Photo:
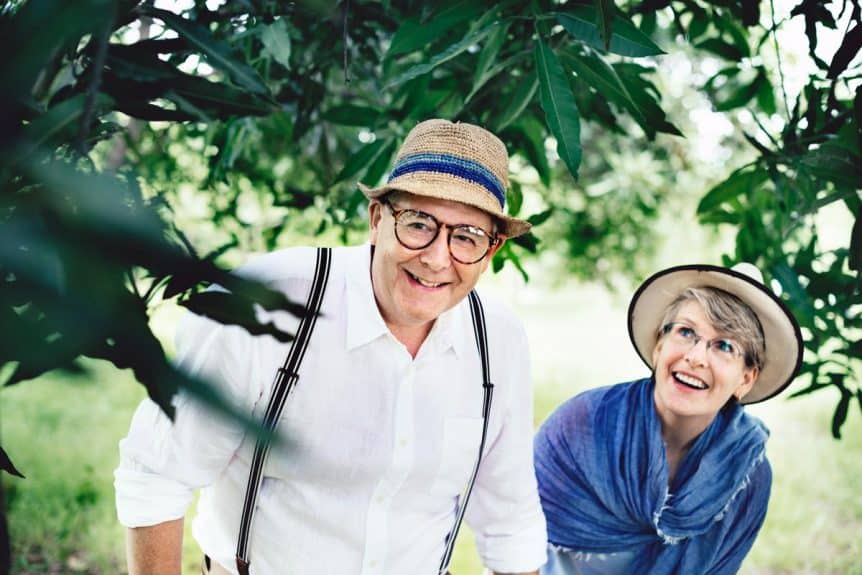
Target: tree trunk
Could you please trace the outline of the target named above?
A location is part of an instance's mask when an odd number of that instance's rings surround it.
[[[11,546],[6,515],[6,508],[5,499],[3,491],[3,478],[0,474],[0,575],[9,575],[11,572]]]

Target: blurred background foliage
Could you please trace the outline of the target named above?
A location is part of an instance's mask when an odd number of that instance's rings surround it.
[[[53,370],[87,371],[81,357],[99,358],[131,370],[150,396],[170,413],[170,396],[182,385],[222,410],[232,410],[204,385],[174,372],[148,322],[153,308],[168,300],[260,333],[272,331],[254,319],[253,302],[298,312],[294,303],[224,272],[244,254],[290,244],[357,242],[365,236],[365,201],[355,184],[382,182],[405,133],[418,121],[435,116],[481,124],[500,134],[513,156],[508,210],[535,223],[534,233],[506,244],[493,267],[511,266],[526,277],[530,261],[542,258],[561,275],[613,284],[615,278],[641,279],[653,271],[663,240],[684,253],[696,222],[734,237],[724,262],[751,261],[758,265],[801,321],[806,345],[804,372],[797,396],[828,389],[837,395],[830,432],[838,438],[853,404],[862,407],[859,373],[862,354],[862,199],[862,97],[859,50],[862,45],[862,13],[858,0],[803,0],[787,3],[729,0],[428,2],[408,1],[279,2],[266,0],[161,2],[125,0],[14,0],[0,4],[0,46],[8,56],[0,66],[0,361],[3,385],[17,384]],[[854,222],[838,246],[821,242],[826,211]],[[201,287],[217,282],[232,291],[217,302],[200,297]],[[803,30],[808,46],[785,44],[788,30]],[[0,467],[15,474],[15,467],[0,447]]]

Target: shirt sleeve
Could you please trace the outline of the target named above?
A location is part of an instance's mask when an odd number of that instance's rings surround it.
[[[466,519],[474,533],[478,552],[487,568],[497,572],[516,573],[536,570],[545,563],[547,542],[545,521],[538,496],[533,460],[533,403],[526,335],[520,326],[516,326],[515,336],[509,342],[513,347],[509,349],[497,348],[505,352],[505,362],[490,356],[491,367],[499,376],[492,375],[492,379],[505,384],[509,393],[501,393],[500,384],[495,384],[495,393],[505,402],[501,429],[490,447],[486,449],[471,499],[466,512]]]
[[[174,399],[175,417],[172,422],[153,401],[145,399],[134,414],[128,435],[119,444],[120,462],[115,474],[115,493],[119,522],[128,527],[148,526],[184,516],[193,496],[194,489],[211,484],[227,465],[243,439],[244,431],[240,425],[217,414],[192,397],[180,391]],[[206,318],[189,314],[180,325],[177,337],[178,367],[187,373],[210,382],[230,401],[241,409],[252,410],[263,391],[256,387],[255,359],[251,336],[241,327],[224,326]]]

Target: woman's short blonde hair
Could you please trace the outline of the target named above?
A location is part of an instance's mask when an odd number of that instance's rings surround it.
[[[657,330],[657,341],[664,335],[666,326],[674,321],[681,306],[687,301],[697,301],[715,330],[735,340],[742,346],[746,367],[751,368],[755,367],[761,372],[765,364],[765,341],[761,324],[752,309],[739,298],[723,290],[712,287],[689,287],[673,300],[667,308]]]

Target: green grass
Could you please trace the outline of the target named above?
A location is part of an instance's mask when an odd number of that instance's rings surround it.
[[[84,379],[54,374],[0,391],[0,440],[27,479],[1,475],[9,506],[10,529],[13,539],[13,573],[124,573],[124,530],[116,521],[113,502],[113,470],[117,463],[117,442],[126,432],[131,414],[144,393],[128,373],[99,362],[90,362],[92,377]],[[773,493],[766,523],[740,573],[751,575],[804,574],[862,574],[862,500],[857,491],[862,471],[862,417],[857,409],[852,410],[841,441],[831,439],[829,424],[836,397],[821,393],[809,398],[789,401],[778,399],[749,409],[764,419],[772,431],[768,453],[774,469]],[[632,351],[625,330],[625,302],[614,300],[595,288],[568,289],[550,297],[534,288],[503,294],[516,307],[528,328],[536,381],[535,416],[538,425],[557,404],[582,389],[642,376],[646,370]],[[458,575],[479,574],[481,569],[468,531],[462,533],[451,570]],[[189,536],[186,540],[186,575],[197,575],[200,555]]]

